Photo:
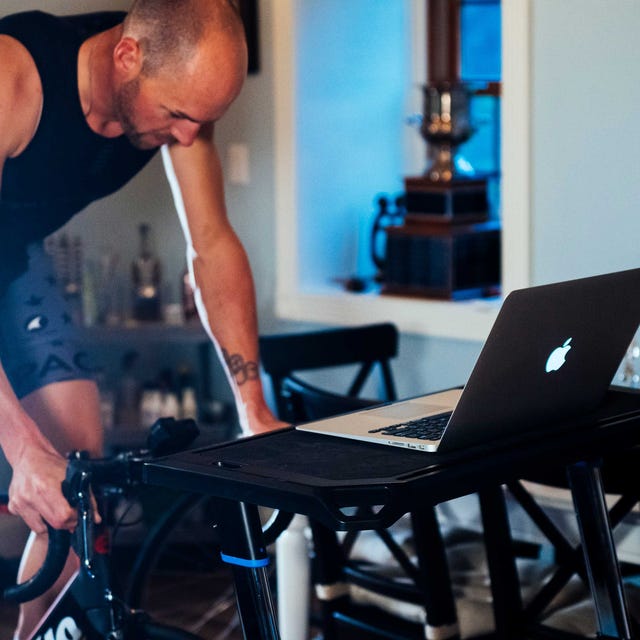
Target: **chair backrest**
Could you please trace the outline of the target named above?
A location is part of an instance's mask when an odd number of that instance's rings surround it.
[[[374,405],[380,402],[380,399],[356,397],[334,393],[309,384],[292,376],[283,379],[280,389],[285,406],[283,414],[286,420],[297,423],[321,419]]]
[[[260,340],[260,351],[263,368],[271,380],[279,417],[290,422],[298,422],[325,417],[371,405],[382,400],[392,400],[397,398],[389,361],[398,354],[398,331],[392,323],[380,324],[305,332],[262,336]],[[301,372],[345,365],[358,365],[355,377],[344,394],[321,389],[300,379],[296,374]],[[383,384],[382,398],[370,399],[359,397],[365,384],[377,367],[380,372]]]
[[[373,613],[372,608],[355,606],[345,591],[345,585],[356,584],[362,593],[374,594],[367,604],[400,600],[399,610],[406,610],[408,603],[426,603],[427,618],[448,630],[457,625],[455,607],[442,541],[433,507],[417,500],[417,525],[413,531],[414,539],[418,540],[416,555],[421,561],[416,563],[386,529],[377,530],[375,534],[396,561],[390,573],[370,558],[365,563],[352,555],[356,538],[363,532],[349,531],[340,541],[335,532],[310,518],[314,549],[312,572],[321,604],[321,622],[324,638],[337,638],[337,623],[373,631],[371,636],[403,639],[424,637],[425,627],[423,621],[412,624],[378,610]],[[373,325],[292,334],[265,336],[259,340],[263,367],[273,384],[279,418],[293,423],[322,418],[362,408],[384,400],[395,400],[396,394],[389,361],[398,354],[398,332],[394,325],[385,323]],[[299,378],[297,374],[305,371],[358,364],[356,376],[345,394],[322,389]],[[379,370],[383,381],[382,397],[375,400],[364,398],[360,395],[370,375]],[[429,574],[423,565],[428,555]],[[363,506],[362,513],[370,510],[372,506]],[[399,583],[394,580],[396,573],[401,577]]]

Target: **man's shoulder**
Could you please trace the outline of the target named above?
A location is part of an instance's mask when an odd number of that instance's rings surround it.
[[[8,15],[0,19],[0,59],[2,63],[0,67],[0,80],[3,84],[4,93],[5,97],[16,98],[11,92],[20,91],[28,85],[30,76],[37,72],[29,46],[29,39],[24,36],[31,32],[33,38],[39,38],[43,27],[51,22],[55,17],[40,11],[29,11]]]
[[[0,145],[0,157],[11,156],[27,143],[37,119],[41,102],[41,87],[39,77],[33,60],[22,44],[13,38],[0,34],[0,60],[4,61],[0,66],[0,113],[7,114],[7,118],[0,118],[0,135],[2,139]]]

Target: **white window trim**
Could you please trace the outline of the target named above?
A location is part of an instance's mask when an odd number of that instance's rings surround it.
[[[331,324],[353,324],[381,321],[394,321],[401,331],[429,336],[484,341],[493,323],[501,302],[481,300],[454,302],[330,291],[307,293],[299,286],[297,195],[297,158],[295,122],[295,59],[295,13],[297,0],[278,0],[272,3],[272,30],[274,63],[276,254],[276,315],[282,318]],[[503,211],[502,236],[503,292],[530,285],[531,263],[530,88],[530,8],[531,0],[510,0],[502,3],[503,52],[502,59],[502,207]],[[418,17],[413,24],[424,24]]]

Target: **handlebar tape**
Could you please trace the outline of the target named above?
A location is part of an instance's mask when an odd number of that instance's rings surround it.
[[[44,563],[35,575],[25,582],[7,588],[4,592],[4,599],[19,603],[25,602],[38,597],[48,590],[55,582],[64,568],[70,547],[70,531],[54,529],[47,523],[49,538],[47,553]]]

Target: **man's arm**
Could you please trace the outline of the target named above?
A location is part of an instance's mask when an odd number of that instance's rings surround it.
[[[46,531],[45,520],[55,528],[73,528],[77,521],[77,514],[62,495],[61,487],[66,471],[66,460],[58,453],[21,406],[11,387],[3,369],[0,364],[0,445],[13,470],[12,480],[9,489],[9,510],[14,514],[20,516],[33,531],[40,533]]]
[[[61,494],[61,483],[65,476],[66,462],[43,435],[36,424],[23,409],[10,384],[0,363],[0,444],[14,472],[9,492],[10,499],[9,508],[11,512],[22,517],[30,528],[37,532],[46,531],[43,518],[56,528],[74,527],[77,516]],[[15,40],[6,36],[0,36],[0,178],[6,159],[18,155],[29,143],[38,123],[42,101],[40,82],[33,61],[24,48]]]
[[[186,147],[175,144],[169,147],[170,163],[165,159],[168,174],[189,247],[188,251],[196,284],[196,295],[201,319],[214,341],[227,370],[236,399],[242,428],[256,433],[284,426],[272,414],[265,402],[258,366],[259,359],[254,285],[247,256],[227,217],[224,198],[221,164],[213,142],[213,126],[204,126],[192,146]],[[171,174],[172,167],[175,179]]]

